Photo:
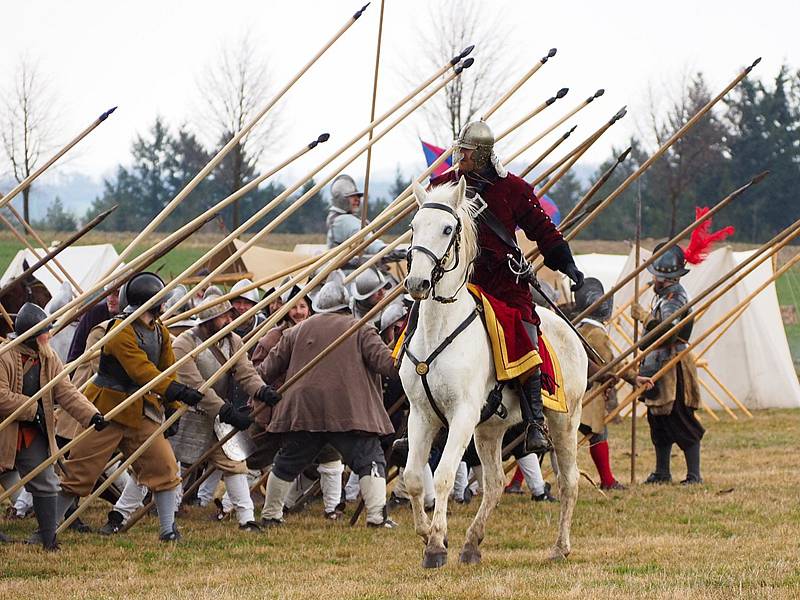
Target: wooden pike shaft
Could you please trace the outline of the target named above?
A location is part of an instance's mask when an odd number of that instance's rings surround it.
[[[705,330],[699,337],[667,362],[651,379],[656,380],[661,377],[673,367],[685,356],[709,336],[721,325],[735,314],[743,304],[748,303],[759,294],[796,263],[800,258],[800,253],[791,259],[772,276],[752,292],[740,303],[735,306],[713,325]],[[632,401],[643,393],[645,386],[639,386],[630,393],[605,419],[605,423],[609,423]],[[585,436],[579,443],[584,443],[589,437]]]
[[[17,210],[13,206],[11,203],[7,207],[23,227],[46,252],[49,245],[43,240],[28,222],[24,220]],[[78,293],[82,295],[83,291],[80,286],[70,274],[57,259],[53,258],[52,261],[55,266],[60,270]],[[42,258],[32,247],[31,249],[38,260]]]
[[[711,371],[707,363],[701,366],[703,369],[709,376],[738,407],[750,418],[754,418],[752,414],[749,410],[718,377],[718,376]],[[732,317],[725,329],[729,328],[730,325],[736,321],[741,314],[740,312]]]
[[[556,102],[556,100],[563,98],[568,93],[568,88],[562,88],[553,96],[549,98],[537,106],[531,111],[503,131],[496,137],[495,142],[496,144],[510,133]]]
[[[570,118],[575,115],[589,105],[593,100],[602,95],[603,90],[599,90],[595,94],[583,101],[570,111],[534,138],[511,155],[506,162],[507,164],[512,162],[538,142],[564,123]]]
[[[344,279],[344,283],[348,284],[354,280],[359,275],[377,263],[401,244],[411,240],[411,232],[407,231],[390,243],[384,248],[362,264]]]
[[[601,303],[614,294],[665,253],[676,243],[704,221],[711,218],[724,207],[751,187],[758,184],[770,173],[765,171],[752,179],[747,183],[734,191],[719,202],[704,216],[696,219],[656,251],[638,267],[623,278],[589,307],[577,316],[576,320],[585,317]],[[589,221],[586,220],[592,219],[607,206],[608,197],[603,202],[568,234],[569,239],[573,239]],[[610,198],[620,195],[612,193]]]
[[[457,69],[445,79],[423,95],[421,99],[406,109],[371,140],[362,147],[356,150],[339,165],[333,169],[331,173],[321,180],[288,207],[267,225],[256,233],[230,256],[226,259],[182,298],[178,303],[182,303],[198,289],[210,281],[214,274],[222,270],[232,263],[257,242],[272,231],[318,192],[340,172],[359,157],[366,149],[379,141],[390,131],[411,114],[415,110],[451,81],[460,75],[460,71]],[[393,107],[356,136],[353,141],[356,141],[396,111]],[[256,217],[260,211],[245,223],[248,228],[257,221]],[[332,162],[337,155],[333,155],[324,163],[323,167]],[[290,188],[277,197],[285,196],[295,190]],[[302,183],[298,183],[294,188],[299,188]],[[349,142],[346,147],[350,146]]]
[[[102,114],[40,167],[11,190],[0,200],[0,208],[7,205],[11,200],[28,187],[42,174],[56,162],[60,158],[88,135],[110,116],[116,110],[115,106]]]
[[[13,225],[4,215],[0,214],[0,220],[11,232],[14,237],[37,258],[37,262],[42,262],[42,257],[34,247],[29,243],[27,239],[18,232]],[[52,267],[49,263],[44,263],[45,267],[56,280],[59,284],[63,283],[63,279],[61,277]],[[45,251],[47,248],[45,245],[44,247]]]
[[[380,60],[385,0],[381,0],[378,31],[373,84],[371,108],[369,121],[371,122],[375,120],[376,103],[378,87],[378,80]],[[369,188],[372,152],[372,145],[367,150],[365,176],[361,210],[361,226],[362,228],[367,224],[368,212]],[[374,130],[370,130],[368,140],[372,140]]]
[[[713,347],[738,319],[749,307],[749,303],[742,305],[739,311],[717,335],[696,355],[696,359],[699,361],[711,347]]]
[[[248,134],[289,90],[344,34],[358,19],[366,8],[366,4],[363,8],[350,17],[347,21],[297,73],[291,78],[255,117],[234,135],[217,153],[212,159],[169,203],[134,239],[122,252],[109,271],[113,271],[130,253],[141,241],[144,237],[153,231],[199,184],[206,177],[216,168],[226,155],[239,144],[242,138]]]
[[[565,142],[578,126],[575,124],[573,127],[560,137],[541,154],[536,158],[524,169],[517,175],[523,179],[557,148],[564,142]]]
[[[482,121],[486,121],[488,119],[525,83],[551,58],[556,55],[557,49],[553,48],[549,50],[547,55],[543,57],[526,73],[491,107],[485,112],[481,119]]]
[[[14,323],[4,306],[0,302],[0,313],[2,313],[2,316],[11,331],[15,330],[14,329]]]
[[[636,209],[636,221],[635,244],[635,267],[639,266],[641,255],[642,210],[641,188],[639,186],[639,192],[637,196]],[[636,480],[636,403],[632,405],[631,434],[631,451],[630,474],[630,482],[632,486]],[[632,345],[637,349],[634,353],[634,360],[638,359],[639,322],[634,320],[633,329],[633,336]],[[634,280],[634,288],[633,303],[638,303],[640,295],[640,282],[638,276]]]
[[[0,289],[0,298],[12,286],[37,270],[58,254],[71,245],[91,230],[115,210],[117,205],[97,216],[78,231],[70,236],[69,238],[50,251],[36,263],[17,276]]]
[[[708,394],[712,397],[717,405],[721,408],[734,420],[738,420],[738,416],[725,404],[716,392],[702,379],[698,373],[697,379],[700,386],[704,388]],[[712,411],[711,413],[715,418],[716,416]],[[633,403],[634,408],[637,403]],[[719,420],[718,418],[715,420]]]

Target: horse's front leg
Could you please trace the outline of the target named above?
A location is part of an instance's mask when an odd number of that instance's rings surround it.
[[[466,539],[459,558],[460,562],[467,564],[476,564],[480,562],[481,558],[479,547],[484,538],[486,524],[490,515],[502,496],[505,480],[505,476],[502,465],[502,449],[503,429],[499,427],[484,427],[475,430],[475,442],[476,450],[482,466],[482,478],[483,494],[480,506],[473,521],[467,531]]]
[[[558,537],[550,555],[551,560],[565,559],[570,554],[571,548],[570,535],[573,512],[576,504],[578,493],[579,473],[577,463],[577,417],[562,413],[549,413],[547,420],[552,439],[559,472],[558,476],[560,508],[559,529]]]
[[[403,475],[403,479],[411,504],[416,533],[423,538],[425,544],[429,542],[430,530],[430,521],[424,509],[424,499],[423,470],[428,460],[433,439],[437,429],[436,425],[432,424],[411,404],[408,420],[408,431],[409,451]]]
[[[434,475],[434,482],[436,501],[432,522],[430,538],[424,552],[423,566],[427,568],[437,568],[443,566],[447,559],[447,510],[449,495],[453,487],[456,471],[479,419],[477,410],[466,408],[456,411],[450,420],[448,436],[440,461]]]

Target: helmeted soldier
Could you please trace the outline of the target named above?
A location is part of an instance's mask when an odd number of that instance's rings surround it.
[[[583,407],[579,431],[584,435],[590,436],[590,454],[600,476],[601,489],[607,490],[611,489],[620,490],[625,489],[623,485],[617,481],[612,472],[609,453],[608,434],[605,418],[609,408],[615,399],[615,388],[611,387],[605,394],[595,394],[596,390],[602,385],[604,381],[596,381],[586,393],[595,397]],[[581,334],[606,362],[610,362],[614,357],[610,337],[605,325],[612,316],[613,306],[613,295],[594,308],[590,314],[580,320],[576,327]],[[580,313],[590,307],[606,293],[601,281],[593,277],[587,277],[582,287],[574,292],[575,312]],[[652,384],[647,377],[637,377],[635,370],[629,369],[622,376],[632,386]]]
[[[264,402],[274,403],[277,397],[271,387],[265,384],[245,354],[206,391],[201,401],[181,418],[178,432],[172,441],[176,456],[183,464],[193,464],[214,443],[234,428],[241,431],[209,457],[210,467],[221,472],[232,504],[237,513],[240,529],[254,532],[260,529],[254,519],[254,507],[250,495],[245,461],[250,443],[249,438],[241,432],[253,424],[249,408],[238,408],[229,399],[235,381],[240,389]],[[231,303],[226,300],[219,302],[220,293],[206,294],[197,318],[199,324],[183,333],[173,342],[177,359],[191,354],[193,359],[182,364],[178,371],[178,380],[187,385],[197,388],[210,379],[232,355],[243,347],[241,338],[232,331],[215,344],[196,355],[193,354],[200,345],[231,322]]]
[[[197,325],[198,323],[196,315],[192,315],[168,325],[169,333],[176,337],[185,331]],[[188,293],[188,289],[183,285],[177,285],[168,296],[163,305],[164,312],[170,310],[182,298]],[[187,311],[191,308],[191,303],[188,301],[174,310],[179,315]]]
[[[386,514],[385,458],[378,438],[394,431],[382,403],[379,375],[398,377],[391,354],[374,327],[361,329],[329,353],[302,378],[289,388],[275,408],[266,431],[283,434],[283,444],[276,457],[267,484],[267,496],[261,522],[270,525],[282,523],[284,499],[296,477],[310,464],[326,444],[333,446],[358,476],[367,514],[367,525],[374,527],[394,527]],[[286,331],[277,345],[259,366],[259,372],[269,382],[282,375],[290,377],[327,347],[355,322],[349,311],[349,296],[338,271],[322,288],[313,301],[314,315]]]
[[[98,431],[108,425],[99,410],[78,391],[68,378],[62,378],[52,389],[31,405],[0,433],[0,472],[16,470],[24,477],[56,451],[54,405],[57,404],[84,427],[94,426]],[[4,353],[0,359],[0,420],[4,419],[26,402],[63,369],[63,363],[49,345],[50,325],[39,325],[48,317],[43,309],[32,303],[26,303],[20,308],[15,320],[13,338],[33,330],[37,332],[21,344]],[[59,481],[51,465],[24,485],[33,498],[33,507],[39,526],[39,537],[45,550],[58,550],[55,531],[60,517],[58,507]]]
[[[681,483],[688,484],[701,483],[700,462],[700,443],[705,430],[695,416],[700,400],[695,362],[690,352],[655,383],[655,387],[645,393],[644,400],[648,410],[647,415],[656,456],[656,468],[644,483],[666,483],[671,481],[670,456],[673,443],[677,444],[684,452],[687,468],[687,476]],[[675,244],[647,268],[653,276],[653,303],[649,313],[640,306],[634,305],[632,312],[635,319],[643,321],[645,334],[663,323],[676,324],[685,316],[685,312],[678,313],[689,301],[688,294],[680,283],[680,278],[689,272],[683,249]],[[662,368],[673,356],[686,348],[693,328],[693,320],[689,320],[684,326],[644,357],[639,369],[640,375],[650,377]]]
[[[368,313],[371,309],[383,299],[385,292],[391,288],[392,284],[384,274],[374,267],[372,267],[359,274],[351,284],[350,289],[353,315],[359,320]],[[380,315],[376,315],[374,321],[376,327],[380,327]]]
[[[536,242],[547,266],[566,274],[573,282],[576,289],[583,283],[583,276],[576,266],[567,243],[541,206],[531,186],[524,180],[508,172],[500,162],[494,151],[494,135],[488,125],[481,121],[473,121],[464,126],[455,142],[454,169],[430,181],[432,186],[458,182],[459,176],[464,176],[467,184],[467,194],[480,210],[478,235],[479,253],[474,266],[472,282],[519,312],[533,349],[538,348],[538,326],[540,321],[535,311],[529,286],[525,278],[512,271],[512,264],[507,255],[512,254],[515,260],[522,260],[515,239],[516,228],[520,228],[528,239]],[[529,452],[543,452],[552,448],[545,426],[541,393],[541,378],[538,367],[525,375],[520,384],[520,404],[523,420],[526,424],[525,450]]]
[[[247,287],[252,286],[252,280],[245,278],[236,282],[231,288],[231,292],[240,293],[230,301],[236,316],[240,316],[255,306],[260,300],[257,287],[246,291],[240,291]],[[268,318],[261,312],[259,312],[234,330],[242,338],[259,327]]]
[[[76,444],[65,464],[60,511],[65,511],[77,498],[89,494],[109,460],[118,448],[126,457],[137,450],[154,432],[164,420],[164,403],[174,406],[179,402],[192,406],[204,398],[200,392],[177,381],[173,375],[163,379],[148,392],[118,413],[103,431],[94,431]],[[157,301],[133,322],[123,327],[102,348],[97,373],[87,386],[86,395],[104,414],[118,406],[141,387],[157,377],[175,362],[170,334],[159,318],[163,302]],[[177,462],[169,442],[162,436],[157,436],[132,465],[138,481],[153,492],[160,523],[160,539],[166,542],[177,541],[180,537],[174,522],[177,489],[180,482]],[[155,273],[143,272],[134,275],[120,290],[120,305],[124,306],[124,312],[130,314],[160,293],[164,287],[163,281]],[[120,326],[121,320],[113,317],[107,326],[107,332]]]
[[[334,179],[330,187],[331,203],[326,221],[327,233],[327,242],[328,248],[333,248],[341,244],[361,229],[361,222],[357,213],[360,207],[361,200],[364,194],[358,188],[354,180],[348,174],[341,174]],[[386,246],[381,240],[376,239],[364,250],[364,254],[375,254]]]

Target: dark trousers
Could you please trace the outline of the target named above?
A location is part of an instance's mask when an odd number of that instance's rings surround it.
[[[341,454],[343,462],[360,477],[372,474],[374,468],[380,477],[385,477],[385,458],[379,442],[379,435],[357,432],[289,432],[282,435],[282,446],[275,457],[272,472],[275,476],[285,481],[292,481],[307,467],[312,464],[317,456],[328,444]]]

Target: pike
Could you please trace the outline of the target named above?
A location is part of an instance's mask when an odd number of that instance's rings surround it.
[[[30,251],[38,261],[42,258],[38,251],[34,248],[24,236],[20,234],[11,222],[0,212],[0,220],[9,230],[16,239],[26,248]],[[56,280],[59,284],[63,283],[63,280],[48,262],[44,266]],[[43,245],[44,249],[46,249],[47,245]]]
[[[639,274],[643,270],[652,264],[672,246],[706,220],[710,219],[723,208],[748,190],[761,182],[769,175],[769,171],[764,171],[754,177],[748,182],[725,197],[706,214],[695,220],[665,243],[646,260],[629,274],[624,277],[590,306],[575,317],[576,321],[585,317],[601,303],[610,297]],[[575,237],[586,220],[585,220],[569,232],[569,240]],[[603,210],[599,206],[595,211]]]
[[[519,177],[524,178],[558,147],[567,140],[577,127],[577,125],[573,126],[552,144],[540,155],[535,159],[524,169],[519,173]]]
[[[573,116],[585,108],[595,100],[604,94],[604,89],[599,89],[591,96],[580,103],[573,109],[559,119],[515,152],[509,157],[507,162],[510,163],[517,159],[521,154],[525,152]]]
[[[641,187],[641,181],[637,181],[638,186],[636,204],[636,221],[634,263],[636,268],[639,266],[641,255],[642,208]],[[634,403],[631,424],[631,451],[630,474],[630,482],[632,486],[635,483],[636,475],[636,403]],[[633,336],[632,343],[634,347],[639,348],[639,321],[635,320],[633,326]],[[640,277],[634,278],[634,288],[633,303],[638,304],[640,292]],[[638,349],[634,354],[634,360],[638,359]]]
[[[293,76],[263,108],[228,141],[206,165],[128,245],[120,254],[108,271],[109,273],[116,269],[135,247],[165,219],[197,186],[206,177],[217,167],[227,154],[237,146],[243,137],[247,135],[308,70],[341,38],[366,10],[370,3],[367,3],[350,17],[347,21],[297,73]]]
[[[329,134],[324,133],[265,174],[260,176],[190,221],[146,251],[129,262],[120,271],[110,273],[94,284],[92,288],[49,316],[41,324],[48,324],[60,319],[68,323],[76,318],[76,313],[99,291],[106,287],[118,287],[120,278],[125,273],[132,273],[152,263],[156,256],[163,256],[168,250],[173,248],[216,215],[216,213],[242,195],[253,189],[262,181],[329,139]],[[33,332],[28,332],[0,346],[0,354],[29,338]],[[190,268],[195,268],[203,262],[207,254]],[[188,269],[180,277],[186,276]],[[80,364],[80,359],[75,365]],[[216,247],[211,251],[217,251]]]
[[[109,216],[119,206],[115,205],[114,206],[98,215],[78,231],[73,234],[66,240],[48,252],[45,256],[0,288],[0,298],[14,285],[27,277],[46,264],[56,256],[90,231]]]
[[[542,195],[546,194],[549,190],[585,153],[608,129],[625,116],[627,112],[626,107],[623,107],[604,125],[593,134],[579,147],[574,150],[558,163],[539,177],[539,179],[532,184],[534,188],[559,165],[564,164],[558,172],[549,179],[539,192]]]
[[[41,166],[22,181],[0,200],[0,208],[7,205],[11,200],[24,190],[28,188],[32,183],[61,157],[98,127],[102,123],[118,108],[116,106],[103,113]]]
[[[371,108],[369,121],[371,122],[375,120],[376,105],[381,48],[385,4],[385,0],[381,0],[376,49]],[[367,150],[364,186],[361,210],[361,225],[362,229],[366,225],[368,216],[368,199],[371,161],[372,155],[372,145]],[[374,130],[370,130],[368,140],[372,140]]]
[[[555,95],[549,98],[536,107],[530,112],[521,118],[512,125],[507,128],[496,137],[495,144],[505,137],[510,133],[553,104],[558,100],[566,96],[569,90],[569,88],[564,87],[557,91]]]

